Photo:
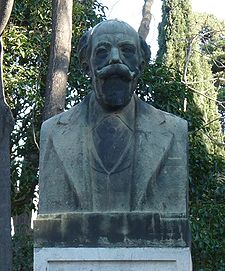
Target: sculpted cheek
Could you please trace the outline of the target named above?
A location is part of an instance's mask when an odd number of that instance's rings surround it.
[[[125,64],[129,67],[132,72],[139,73],[139,61],[136,60],[136,59],[132,59],[128,61],[127,60]]]
[[[103,68],[107,63],[107,56],[106,58],[102,58],[96,57],[92,59],[91,60],[93,69],[96,70]]]

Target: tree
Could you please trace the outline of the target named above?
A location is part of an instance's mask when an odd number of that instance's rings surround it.
[[[13,2],[12,0],[5,1],[1,0],[0,3],[0,230],[0,271],[10,271],[12,268],[12,257],[11,234],[11,206],[10,179],[10,134],[12,130],[13,126],[13,120],[11,112],[9,107],[5,99],[4,89],[3,82],[3,72],[2,68],[3,60],[3,53],[2,34],[5,28],[11,13]]]
[[[216,257],[222,260],[220,252],[215,249],[215,244],[222,249],[221,239],[215,230],[222,214],[222,210],[219,199],[216,195],[216,191],[221,187],[221,176],[223,174],[224,159],[222,155],[224,155],[223,149],[217,145],[223,142],[216,99],[217,95],[213,82],[213,77],[210,66],[206,58],[201,54],[199,34],[199,25],[193,19],[193,15],[189,3],[185,1],[168,0],[163,3],[163,21],[160,28],[160,42],[159,58],[167,67],[180,75],[180,81],[183,85],[183,89],[186,94],[184,100],[177,107],[181,111],[179,115],[183,115],[189,122],[190,160],[190,187],[191,217],[193,236],[193,258],[196,269],[205,268],[209,270],[219,270],[222,264],[216,264],[213,259]],[[218,210],[214,210],[216,202]]]
[[[223,218],[225,208],[222,198],[224,183],[224,168],[225,164],[223,138],[221,131],[220,118],[218,110],[217,92],[214,83],[214,79],[212,71],[212,65],[208,59],[207,55],[202,53],[202,47],[199,23],[194,18],[189,1],[183,0],[164,0],[162,22],[159,28],[159,47],[158,56],[156,62],[148,67],[145,72],[144,76],[140,82],[141,86],[138,90],[139,96],[146,99],[157,107],[182,117],[188,121],[189,127],[190,157],[189,163],[190,171],[190,212],[193,244],[192,249],[192,254],[195,270],[224,270],[224,252],[223,248],[224,244],[223,238],[224,234],[222,216]]]
[[[199,27],[199,31],[200,45],[201,52],[207,59],[209,64],[210,64],[213,75],[213,83],[217,90],[219,103],[219,109],[221,117],[221,121],[223,132],[224,134],[225,122],[225,110],[224,106],[225,96],[225,57],[224,53],[225,45],[225,21],[219,19],[212,15],[207,14],[195,13],[194,15],[195,19],[198,23]]]

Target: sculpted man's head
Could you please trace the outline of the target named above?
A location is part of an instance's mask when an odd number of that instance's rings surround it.
[[[137,80],[143,68],[144,64],[148,62],[150,58],[150,50],[148,46],[145,42],[131,26],[124,22],[116,20],[109,20],[96,25],[93,29],[87,32],[81,39],[78,47],[79,59],[83,70],[91,77],[96,99],[101,106],[109,110],[117,110],[122,108],[127,105],[130,101],[137,84]]]

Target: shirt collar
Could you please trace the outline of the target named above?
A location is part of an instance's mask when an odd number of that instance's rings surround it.
[[[135,100],[132,96],[131,100],[127,106],[126,106],[122,109],[118,111],[113,112],[109,112],[102,108],[97,101],[96,102],[94,91],[91,95],[89,105],[89,124],[91,128],[92,129],[96,127],[98,123],[100,123],[103,119],[113,115],[119,118],[120,120],[124,122],[126,126],[133,131],[134,130],[135,118]]]

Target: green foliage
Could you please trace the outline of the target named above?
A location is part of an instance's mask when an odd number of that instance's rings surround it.
[[[19,233],[14,235],[12,240],[13,244],[13,271],[32,271],[33,269],[33,236],[31,235],[24,235],[23,230],[17,232]]]
[[[225,180],[224,173],[225,163],[223,137],[221,132],[220,117],[216,103],[217,95],[216,86],[212,71],[215,75],[214,63],[208,54],[215,55],[216,59],[223,59],[222,51],[217,49],[218,44],[223,44],[224,34],[218,37],[215,24],[207,43],[202,42],[202,33],[209,32],[202,25],[203,20],[198,20],[192,13],[189,1],[171,0],[163,0],[163,18],[159,30],[159,50],[156,63],[150,65],[146,69],[138,90],[138,95],[158,108],[185,118],[188,122],[189,128],[189,151],[190,157],[189,161],[190,175],[190,213],[193,243],[192,252],[194,267],[195,271],[224,270],[225,260],[224,224],[225,210],[224,198]]]
[[[11,153],[12,163],[12,197],[13,215],[22,213],[26,209],[31,209],[34,207],[32,203],[34,188],[37,183],[38,155],[38,149],[35,143],[34,137],[39,137],[39,133],[41,121],[41,112],[43,104],[44,82],[46,75],[47,62],[50,33],[51,19],[48,1],[42,1],[38,10],[35,1],[24,1],[15,3],[9,25],[5,33],[5,53],[4,57],[5,87],[7,95],[7,99],[12,110],[16,124],[12,136],[12,149]]]
[[[158,53],[158,58],[162,61],[169,67],[174,67],[181,72],[183,72],[186,51],[187,45],[187,41],[190,36],[190,32],[189,31],[192,27],[192,22],[189,18],[190,14],[190,5],[189,1],[181,0],[164,0],[162,8],[163,13],[161,25],[160,23],[159,28],[159,43],[160,45]]]
[[[217,174],[208,177],[207,183],[201,183],[194,194],[199,197],[192,203],[191,210],[191,225],[193,233],[193,255],[195,262],[196,270],[205,270],[209,271],[214,270],[222,271],[225,269],[224,254],[225,242],[224,237],[225,231],[224,226],[224,218],[225,214],[224,207],[224,192],[225,188],[224,181],[224,177]],[[197,192],[202,191],[202,196]],[[217,156],[214,158],[218,160]],[[210,173],[212,174],[212,169]]]
[[[137,90],[137,95],[147,102],[154,104],[155,107],[160,109],[180,116],[185,118],[184,105],[184,100],[187,99],[188,95],[185,85],[181,81],[181,74],[177,71],[173,69],[168,67],[160,62],[156,61],[155,63],[151,64],[145,68],[143,75],[139,81],[139,86]]]
[[[225,101],[225,94],[224,96],[225,90],[225,21],[219,19],[212,15],[198,13],[194,14],[194,15],[199,24],[200,44],[201,52],[206,56],[209,63],[211,67],[214,78],[214,85],[216,86],[218,95],[217,97],[221,102]],[[224,131],[225,120],[224,122],[225,112],[224,103],[219,106],[219,111],[223,118],[221,121]]]
[[[38,143],[44,94],[51,35],[51,4],[48,0],[40,1],[34,1],[30,0],[15,3],[9,24],[4,35],[5,48],[4,61],[4,78],[7,100],[12,110],[16,123],[12,138],[12,194],[13,214],[21,214],[26,208],[30,209],[34,208],[32,201],[34,192],[34,188],[37,183],[38,157]],[[67,101],[68,107],[75,103],[79,102],[90,88],[90,81],[81,74],[78,64],[76,52],[77,42],[86,29],[90,28],[99,22],[104,18],[104,7],[96,1],[79,1],[74,5],[73,16],[73,26],[72,55],[69,73],[69,79]]]

